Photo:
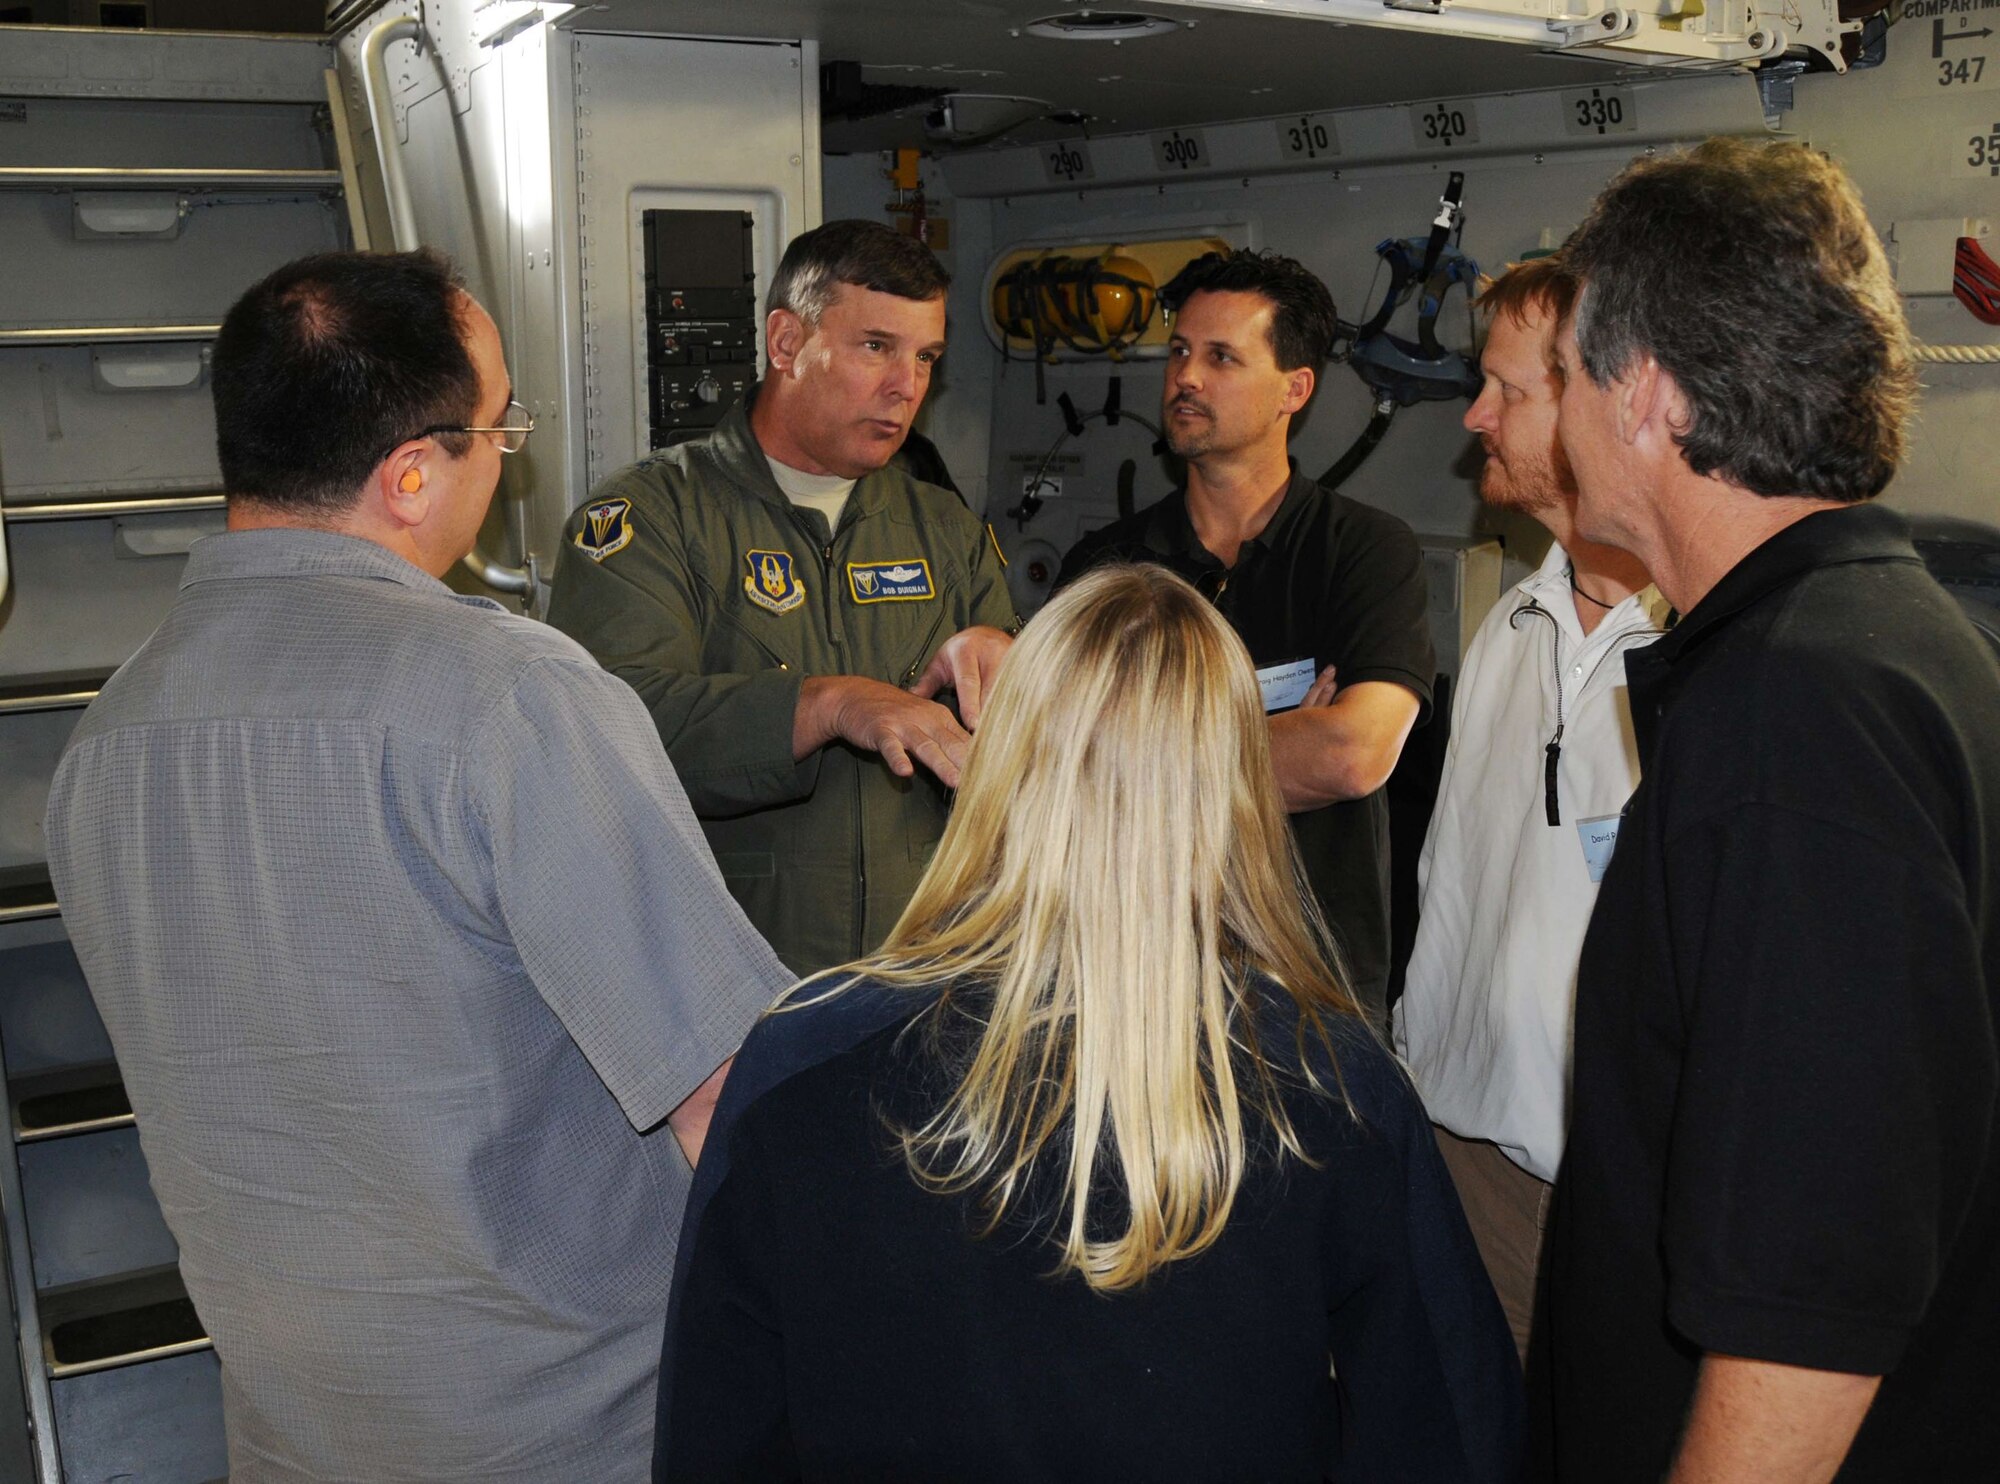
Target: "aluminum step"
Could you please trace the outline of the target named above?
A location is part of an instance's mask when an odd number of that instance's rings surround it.
[[[45,868],[0,868],[0,923],[58,916],[61,912]]]
[[[11,1082],[8,1089],[13,1135],[18,1144],[134,1126],[135,1118],[115,1062],[104,1062],[25,1076]]]
[[[39,1298],[44,1363],[51,1381],[212,1349],[212,1343],[192,1304],[176,1267],[167,1266],[42,1292]]]

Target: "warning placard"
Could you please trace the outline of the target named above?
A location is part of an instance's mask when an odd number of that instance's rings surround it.
[[[2000,0],[1906,0],[1901,11],[1901,18],[1904,23],[2000,9]]]
[[[1011,453],[1006,456],[1010,485],[1024,495],[1032,493],[1043,499],[1062,498],[1066,477],[1073,486],[1083,471],[1084,461],[1081,453],[1058,452],[1044,464],[1045,453]]]

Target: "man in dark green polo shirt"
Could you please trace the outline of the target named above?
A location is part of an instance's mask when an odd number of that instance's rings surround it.
[[[775,272],[766,307],[767,374],[748,408],[734,408],[711,436],[657,453],[609,477],[568,522],[548,615],[644,699],[732,892],[790,969],[803,976],[877,947],[904,908],[938,838],[980,704],[1018,624],[992,533],[950,492],[912,477],[894,464],[944,348],[946,273],[926,247],[873,222],[834,221],[796,238]],[[953,690],[958,715],[933,698]]]
[[[1436,664],[1428,630],[1420,548],[1406,523],[1294,474],[1285,451],[1291,420],[1309,401],[1335,334],[1335,308],[1322,282],[1292,258],[1244,251],[1218,263],[1187,295],[1175,316],[1163,396],[1163,420],[1170,449],[1186,461],[1186,488],[1078,543],[1063,562],[1063,583],[1105,560],[1148,560],[1170,567],[1211,597],[1248,647],[1264,688],[1276,767],[1315,896],[1343,953],[1356,991],[1378,1025],[1384,1021],[1389,952],[1387,807],[1381,791],[1409,734],[1429,707]]]

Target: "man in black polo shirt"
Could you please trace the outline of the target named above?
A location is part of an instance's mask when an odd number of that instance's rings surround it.
[[[1242,251],[1218,263],[1186,295],[1175,317],[1163,397],[1163,421],[1169,446],[1187,465],[1187,484],[1157,504],[1080,541],[1065,558],[1059,586],[1104,560],[1147,560],[1169,567],[1208,595],[1246,643],[1263,683],[1276,769],[1314,893],[1343,953],[1357,993],[1378,1025],[1385,1024],[1389,948],[1387,807],[1381,791],[1410,731],[1429,707],[1436,662],[1428,633],[1420,548],[1406,523],[1294,474],[1285,451],[1291,420],[1308,403],[1336,332],[1335,308],[1323,283],[1292,258]]]
[[[2000,1480],[2000,1407],[1991,1393],[2000,1346],[2000,665],[1920,563],[1899,516],[1865,504],[1894,474],[1916,388],[1909,336],[1881,248],[1840,167],[1805,147],[1716,139],[1691,152],[1635,164],[1608,188],[1564,252],[1583,288],[1561,339],[1560,435],[1579,482],[1578,528],[1639,557],[1683,620],[1627,664],[1644,780],[1628,806],[1581,957],[1570,1135],[1555,1197],[1531,1368],[1536,1401],[1535,1477],[1589,1483]]]

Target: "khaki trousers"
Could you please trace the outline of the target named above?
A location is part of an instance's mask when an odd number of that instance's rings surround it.
[[[1535,1288],[1552,1187],[1521,1168],[1492,1143],[1464,1139],[1434,1124],[1437,1142],[1455,1185],[1479,1251],[1502,1306],[1519,1352],[1525,1362],[1535,1302]]]

